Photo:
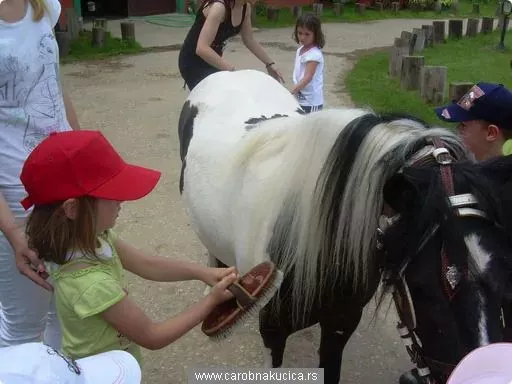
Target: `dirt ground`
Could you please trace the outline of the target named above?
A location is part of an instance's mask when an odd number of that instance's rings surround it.
[[[177,68],[177,52],[171,45],[181,43],[186,30],[154,26],[138,22],[136,29],[144,45],[170,46],[158,52],[94,62],[64,65],[62,69],[64,84],[71,94],[83,129],[100,129],[113,143],[127,160],[163,171],[162,179],[155,191],[140,201],[124,204],[116,229],[121,236],[142,249],[161,256],[205,263],[204,250],[190,227],[178,190],[180,166],[177,127],[179,111],[189,91],[182,89],[183,82]],[[220,345],[213,344],[203,335],[198,327],[177,342],[159,351],[144,351],[145,363],[143,369],[144,384],[186,383],[186,368],[198,365],[210,365],[248,367],[261,367],[263,363],[262,346],[255,320],[240,329],[227,343]],[[395,329],[395,315],[393,309],[379,317],[375,324],[370,324],[374,306],[370,305],[361,323],[345,350],[342,371],[342,383],[396,383],[401,372],[410,367],[409,359]],[[357,50],[389,46],[401,31],[427,24],[426,20],[389,20],[363,24],[329,24],[324,27],[327,43],[325,50],[325,86],[326,104],[331,107],[351,103],[350,98],[345,92],[339,76],[350,70]],[[168,283],[154,283],[129,274],[129,290],[131,295],[154,320],[163,320],[180,312],[201,297],[205,285],[198,282]],[[291,39],[292,28],[256,32],[256,36],[276,62],[290,84],[296,46]],[[319,328],[313,327],[291,337],[286,348],[284,367],[316,367],[319,342]],[[226,55],[238,68],[264,69],[236,38],[228,47]]]

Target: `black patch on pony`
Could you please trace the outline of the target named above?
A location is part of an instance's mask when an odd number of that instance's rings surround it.
[[[249,130],[255,127],[255,125],[263,121],[264,121],[277,118],[288,117],[288,115],[280,114],[275,114],[270,117],[267,117],[263,115],[259,116],[261,117],[256,117],[250,118],[246,121],[243,123],[247,124],[246,128],[244,129]]]
[[[180,194],[183,192],[184,178],[184,171],[186,167],[186,157],[189,145],[193,135],[193,129],[194,121],[198,113],[198,108],[191,104],[188,99],[184,104],[180,113],[179,121],[178,126],[178,133],[180,145],[180,157],[182,161],[182,165],[181,169],[179,186]]]

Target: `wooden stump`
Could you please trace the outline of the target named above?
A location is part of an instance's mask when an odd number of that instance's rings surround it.
[[[396,46],[392,46],[390,50],[389,65],[388,72],[390,76],[399,78],[401,76],[403,57],[409,56],[410,52],[409,49],[409,45]]]
[[[463,26],[463,20],[457,19],[450,19],[449,22],[449,38],[452,39],[458,39],[462,38]]]
[[[480,14],[480,4],[478,4],[474,3],[472,6],[472,13],[477,15]]]
[[[494,18],[492,17],[483,17],[482,20],[481,33],[483,34],[487,34],[493,32],[494,28]]]
[[[474,84],[470,82],[451,82],[449,85],[449,99],[454,102],[458,101],[471,89]]]
[[[416,36],[411,33],[412,32],[406,31],[402,31],[401,34],[401,40],[402,38],[405,42],[406,40],[409,47],[409,52],[412,54],[415,43]]]
[[[333,11],[334,11],[335,16],[340,16],[343,12],[343,8],[341,3],[334,3]]]
[[[422,28],[425,32],[425,47],[433,47],[434,43],[433,39],[434,33],[434,27],[431,25],[422,25]]]
[[[105,29],[100,27],[93,27],[92,30],[92,40],[91,45],[94,47],[101,48],[104,46],[105,38]]]
[[[292,8],[292,13],[294,17],[294,18],[298,18],[302,16],[303,12],[303,10],[302,6],[298,5],[294,5]]]
[[[135,40],[135,24],[132,22],[121,22],[121,25],[120,23],[121,28],[122,40]]]
[[[414,41],[414,45],[412,49],[413,53],[421,53],[424,51],[425,45],[425,32],[423,29],[417,28],[413,28],[413,34],[415,37]]]
[[[357,14],[363,14],[365,10],[366,7],[365,4],[361,3],[355,3],[356,7],[355,9]]]
[[[420,77],[421,69],[424,64],[424,56],[404,56],[402,59],[402,63],[400,83],[403,90],[414,90],[419,89],[420,85]]]
[[[471,18],[469,18],[467,23],[466,36],[467,37],[475,37],[478,33],[479,19]]]
[[[102,28],[105,30],[107,30],[107,21],[106,19],[98,18],[93,20],[93,27]]]
[[[438,0],[436,0],[434,4],[434,9],[436,13],[441,13],[442,11],[442,6],[440,1]]]
[[[433,21],[434,39],[434,43],[444,43],[446,42],[445,33],[445,26],[446,22],[444,21]]]
[[[444,96],[446,92],[447,76],[447,66],[425,66],[421,69],[420,78],[420,95],[423,100],[428,103],[439,105],[443,102]]]
[[[57,32],[56,30],[55,34],[55,38],[58,46],[59,52],[59,57],[63,57],[68,55],[70,50],[70,43],[72,39],[71,34],[69,31],[63,31]]]
[[[401,38],[396,38],[395,37],[393,46],[398,47],[406,47],[410,48],[410,44],[409,40]]]
[[[398,13],[399,11],[400,3],[395,1],[391,3],[391,8],[394,13]]]
[[[321,3],[313,3],[313,8],[314,14],[318,17],[322,17],[323,11],[323,4]]]
[[[267,7],[267,20],[270,21],[274,21],[274,22],[278,20],[279,10],[278,8]]]
[[[381,13],[384,9],[383,2],[381,1],[377,1],[376,3],[375,1],[375,6],[376,10],[380,11]]]

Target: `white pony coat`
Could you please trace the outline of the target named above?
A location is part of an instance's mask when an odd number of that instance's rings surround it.
[[[259,262],[269,259],[266,249],[272,235],[273,226],[290,191],[303,189],[302,193],[313,194],[316,180],[328,154],[342,127],[366,112],[340,109],[315,113],[316,117],[299,113],[300,107],[295,98],[286,88],[264,73],[252,70],[231,72],[220,72],[210,75],[193,89],[187,100],[199,110],[194,120],[192,137],[186,157],[183,196],[193,229],[210,253],[227,265],[235,265],[242,275]],[[246,121],[263,115],[269,118],[275,114],[288,115],[258,123],[248,131]],[[312,119],[308,124],[304,124],[305,119]]]

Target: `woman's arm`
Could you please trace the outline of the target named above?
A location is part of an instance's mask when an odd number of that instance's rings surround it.
[[[269,74],[275,78],[279,81],[284,82],[284,80],[279,70],[275,66],[275,64],[272,60],[267,54],[263,48],[254,38],[252,27],[251,16],[252,8],[249,3],[247,5],[246,14],[244,22],[241,29],[241,37],[244,44],[265,66]]]
[[[35,283],[52,292],[53,288],[45,279],[46,275],[43,262],[38,258],[37,253],[30,249],[28,246],[25,234],[22,229],[17,223],[2,193],[0,191],[0,230],[8,240],[14,251],[17,269],[22,274],[29,278]],[[38,270],[33,270],[32,265]]]
[[[166,282],[192,280],[200,280],[212,286],[226,276],[234,272],[235,268],[208,268],[196,263],[171,259],[164,257],[148,255],[120,239],[116,239],[115,246],[124,268],[137,275],[148,280]]]
[[[191,306],[186,310],[175,317],[162,322],[154,322],[127,296],[102,313],[103,318],[118,331],[137,344],[147,349],[154,350],[162,348],[170,344],[178,339],[201,322],[217,305],[233,297],[231,293],[225,289],[236,280],[236,276],[233,274],[226,277],[220,282],[214,286],[210,294]]]
[[[217,2],[210,4],[206,18],[206,19],[199,36],[196,49],[196,54],[211,65],[219,69],[231,71],[234,70],[234,66],[230,64],[215,52],[211,47],[211,45],[215,38],[220,24],[224,19],[226,13],[225,11],[225,7],[222,3]]]
[[[73,130],[80,130],[80,127],[75,109],[71,100],[66,90],[62,87],[63,100],[64,102],[65,110],[67,119],[70,125]]]
[[[318,62],[314,61],[310,61],[306,63],[306,66],[304,76],[292,89],[290,93],[295,94],[297,93],[309,84],[313,77],[315,72],[318,65]]]

